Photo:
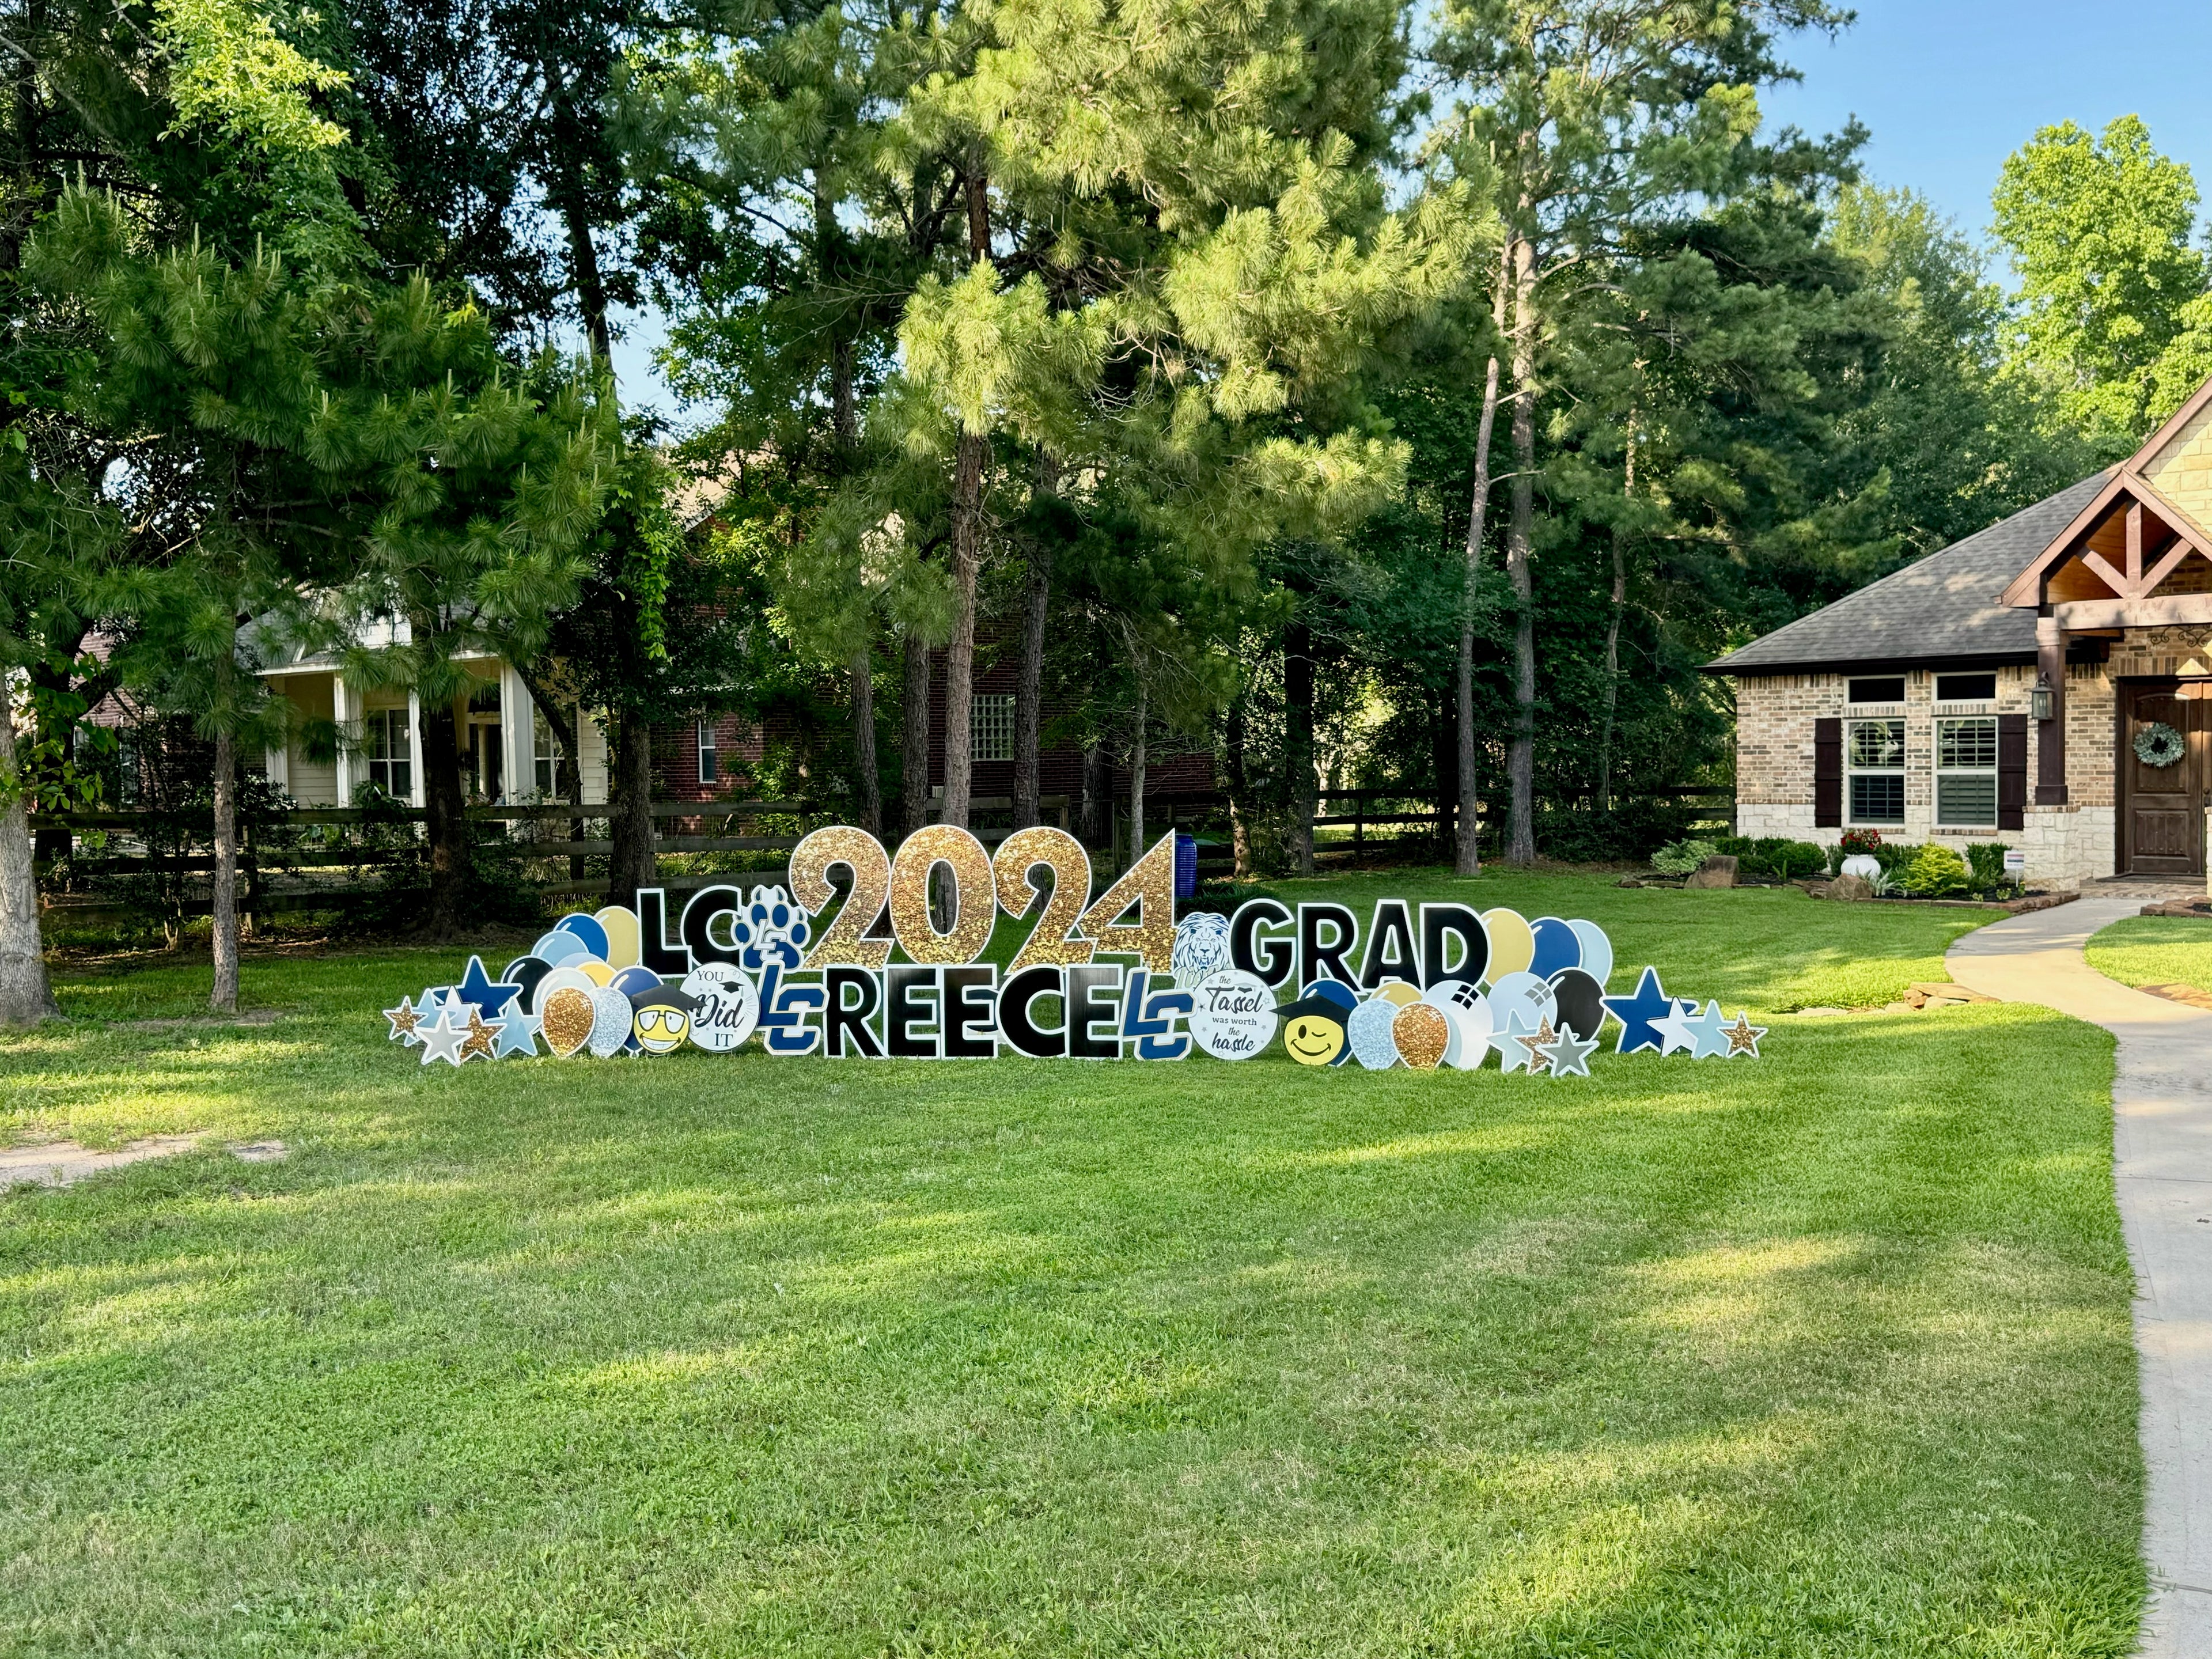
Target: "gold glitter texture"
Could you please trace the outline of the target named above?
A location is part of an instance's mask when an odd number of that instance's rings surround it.
[[[1550,1070],[1553,1057],[1539,1051],[1555,1043],[1559,1035],[1550,1018],[1544,1018],[1534,1035],[1517,1035],[1512,1039],[1524,1048],[1528,1055],[1527,1071],[1531,1075]]]
[[[835,825],[812,830],[793,849],[788,869],[790,891],[810,917],[817,915],[835,897],[836,890],[828,878],[830,869],[843,864],[853,875],[852,892],[828,929],[821,933],[800,965],[807,969],[842,964],[878,969],[887,962],[890,940],[862,937],[882,914],[890,880],[890,856],[876,836],[855,826]]]
[[[1023,918],[1035,908],[1044,890],[1031,878],[1036,866],[1045,866],[1053,871],[1053,890],[1028,938],[1005,972],[1008,977],[1030,966],[1087,963],[1092,960],[1094,945],[1078,933],[1079,920],[1089,904],[1092,875],[1087,852],[1073,835],[1054,826],[1036,826],[1017,830],[1000,844],[993,863],[999,905],[1012,917]]]
[[[389,1039],[395,1040],[412,1036],[422,1020],[421,1014],[404,998],[402,1004],[396,1007],[381,1011],[391,1024]]]
[[[1401,1007],[1392,1024],[1392,1036],[1400,1055],[1411,1069],[1431,1070],[1439,1066],[1448,1046],[1449,1035],[1448,1021],[1441,1010],[1426,1002],[1414,1002]]]
[[[555,990],[547,999],[542,1013],[541,1030],[553,1054],[563,1057],[573,1056],[590,1038],[597,1012],[591,995],[573,986],[564,986]]]
[[[988,944],[997,917],[996,887],[989,854],[973,834],[957,826],[929,825],[910,836],[901,847],[891,868],[890,904],[893,932],[901,947],[913,962],[921,964],[961,964],[976,961]],[[929,905],[929,876],[939,861],[948,866],[952,875],[954,910],[951,927],[941,934],[935,929]]]
[[[469,1013],[466,1030],[459,1050],[461,1062],[478,1057],[487,1060],[494,1059],[496,1030],[484,1021],[480,1009],[471,1007]]]
[[[1082,915],[1079,926],[1095,942],[1099,953],[1134,953],[1152,973],[1170,973],[1175,932],[1175,836],[1171,831],[1162,838]],[[1139,921],[1126,925],[1117,920],[1133,905],[1137,907]]]

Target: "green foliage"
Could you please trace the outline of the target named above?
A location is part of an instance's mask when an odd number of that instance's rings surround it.
[[[1971,873],[1971,884],[1976,892],[1989,893],[2009,884],[2005,868],[2005,856],[2008,849],[2007,844],[2000,842],[1972,842],[1966,847],[1965,853]]]
[[[1724,836],[1715,839],[1716,851],[1739,858],[1739,873],[1789,882],[1819,872],[1829,864],[1829,852],[1817,844],[1786,838]]]
[[[1993,200],[1996,234],[2008,249],[2020,279],[2020,316],[2010,351],[2010,370],[2051,400],[2057,416],[2114,457],[2124,454],[2212,369],[2204,340],[2212,315],[2207,256],[2191,245],[2200,195],[2188,167],[2158,152],[2142,118],[2129,114],[2094,136],[2069,121],[2045,128],[2007,161]]]
[[[1972,886],[1972,877],[1966,860],[1954,849],[1932,842],[1912,849],[1897,873],[1898,883],[1907,894],[1918,898],[1942,898],[1965,896]]]
[[[1686,875],[1698,870],[1706,860],[1716,855],[1719,849],[1715,841],[1692,837],[1669,843],[1657,850],[1651,857],[1651,866],[1661,874],[1673,876]]]

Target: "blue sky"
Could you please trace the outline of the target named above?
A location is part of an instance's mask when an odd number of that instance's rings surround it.
[[[2095,131],[2121,114],[2141,114],[2160,149],[2190,164],[2203,185],[2212,185],[2212,0],[2136,0],[2131,4],[2060,0],[1865,0],[1855,24],[1832,42],[1817,35],[1797,39],[1785,54],[1805,75],[1802,83],[1770,91],[1764,101],[1770,120],[1827,132],[1855,115],[1872,131],[1864,161],[1876,182],[1918,189],[1973,236],[1986,233],[1989,198],[2003,159],[2042,125],[2069,118]],[[658,318],[635,318],[615,356],[627,398],[669,408],[673,399],[650,368],[650,350],[662,338]]]
[[[2190,164],[2203,185],[2212,184],[2212,97],[2207,97],[2208,70],[2212,70],[2212,6],[2201,0],[2136,0],[2135,4],[2052,0],[1865,0],[1856,23],[1835,40],[1801,37],[1786,55],[1804,74],[1801,84],[1770,92],[1763,101],[1771,119],[1826,132],[1855,114],[1872,132],[1864,162],[1878,183],[1917,188],[1972,234],[1986,232],[1990,197],[2004,157],[2041,126],[2069,118],[2094,131],[2123,113],[2140,114],[2160,150]]]

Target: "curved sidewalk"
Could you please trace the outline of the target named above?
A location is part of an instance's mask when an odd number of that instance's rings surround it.
[[[2105,1027],[2118,1039],[2114,1091],[2116,1191],[2136,1285],[2133,1316],[2142,1393],[2139,1431],[2148,1477],[2143,1547],[2153,1588],[2139,1653],[2163,1659],[2212,1655],[2212,1014],[2118,985],[2087,967],[2081,951],[2090,934],[2141,909],[2141,899],[2089,898],[1997,923],[1960,938],[1946,959],[1955,981],[2000,1000],[2035,1002]]]

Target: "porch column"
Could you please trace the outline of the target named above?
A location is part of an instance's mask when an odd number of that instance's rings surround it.
[[[2035,804],[2039,805],[2065,805],[2069,799],[2066,779],[2066,634],[2056,616],[2040,615],[2037,621],[2039,679],[2050,691],[2050,718],[2038,722],[2038,760]]]
[[[331,680],[333,719],[337,742],[334,766],[334,787],[337,804],[343,807],[352,804],[358,748],[365,735],[360,726],[357,702],[340,675],[333,673]]]
[[[408,718],[410,732],[410,805],[419,808],[425,805],[425,788],[423,767],[422,730],[419,695],[410,688],[408,696]]]

